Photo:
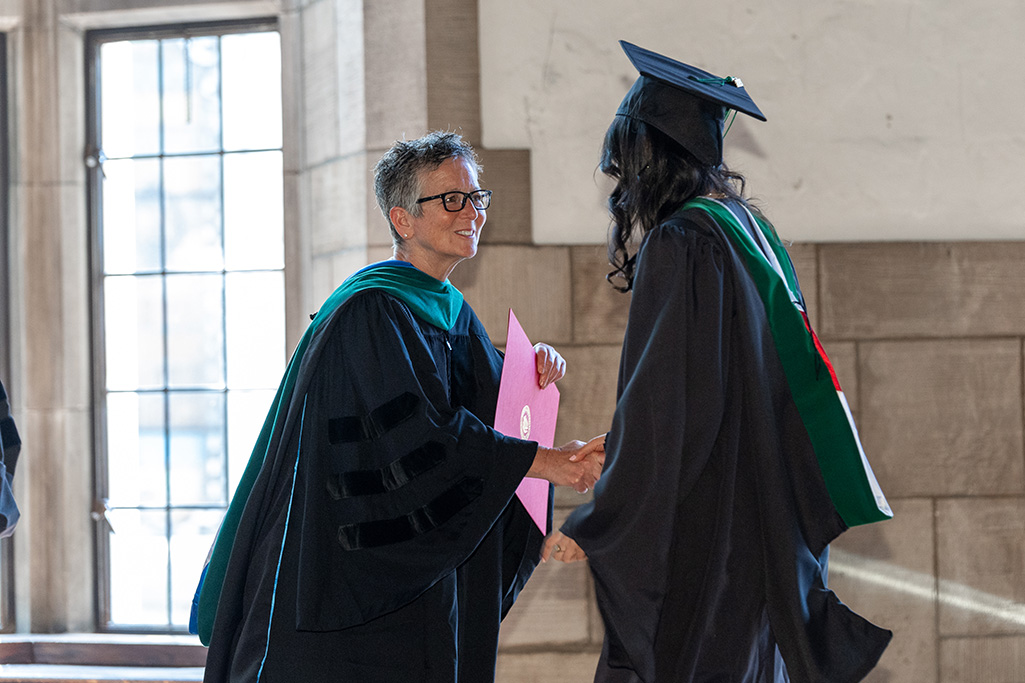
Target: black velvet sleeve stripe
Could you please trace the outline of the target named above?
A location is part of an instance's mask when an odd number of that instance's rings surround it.
[[[411,417],[420,401],[419,397],[410,392],[406,392],[383,404],[365,416],[347,416],[330,419],[328,424],[329,442],[333,445],[343,443],[372,440],[378,438]]]
[[[0,461],[5,464],[8,476],[13,477],[19,456],[21,441],[15,423],[10,413],[7,395],[2,383],[0,381]]]
[[[445,449],[441,443],[430,441],[383,468],[371,470],[360,470],[329,475],[326,486],[330,496],[335,500],[352,497],[379,494],[397,489],[441,463],[445,457]]]
[[[19,446],[21,442],[13,419],[9,417],[0,418],[0,441],[5,449]]]
[[[407,541],[441,526],[481,495],[484,487],[484,479],[470,477],[465,477],[426,505],[400,517],[384,520],[347,525],[343,525],[338,528],[338,542],[346,550],[355,550],[375,547]]]

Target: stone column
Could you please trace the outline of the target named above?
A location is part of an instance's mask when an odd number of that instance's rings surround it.
[[[387,256],[391,240],[373,196],[373,164],[397,136],[417,137],[426,131],[427,115],[424,46],[424,0],[400,0],[384,3],[367,0],[312,0],[300,3],[282,24],[287,56],[292,44],[295,70],[286,76],[286,91],[295,94],[296,154],[287,167],[293,184],[298,228],[305,242],[296,250],[311,274],[301,304],[306,314],[313,311],[346,276],[366,263]],[[309,321],[296,319],[295,334]],[[290,87],[287,82],[295,74],[301,74]],[[292,26],[293,36],[286,36],[287,27]]]
[[[18,389],[16,407],[23,444],[16,487],[23,518],[15,535],[16,573],[16,621],[18,631],[56,632],[94,628],[94,562],[91,514],[93,458],[90,400],[90,293],[85,176],[82,161],[85,110],[81,35],[58,22],[58,0],[35,0],[22,4],[22,21],[10,31],[11,120],[12,384]]]

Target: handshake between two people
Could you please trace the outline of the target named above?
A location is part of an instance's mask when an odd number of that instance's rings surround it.
[[[591,489],[600,476],[605,460],[604,442],[605,434],[593,438],[586,442],[572,441],[557,448],[550,448],[539,447],[533,465],[526,475],[547,480],[556,485],[572,486],[581,495]],[[586,560],[586,554],[574,541],[560,532],[556,530],[546,541],[542,553],[542,562],[551,558],[566,562]]]
[[[581,494],[588,492],[600,476],[604,463],[604,435],[599,435],[586,442],[575,440],[556,448],[538,447],[533,464],[525,476],[544,479],[557,486],[569,486]]]
[[[539,447],[527,476],[544,479],[557,486],[570,486],[583,495],[590,490],[601,475],[605,459],[604,441],[606,436],[602,434],[585,442],[574,440],[556,448]],[[565,376],[566,363],[559,353],[549,345],[541,343],[534,346],[536,356],[539,385],[542,389]],[[542,561],[546,561],[551,557],[566,562],[585,560],[587,556],[574,541],[557,530],[546,541],[542,554]]]

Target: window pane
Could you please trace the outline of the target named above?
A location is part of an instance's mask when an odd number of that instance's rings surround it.
[[[108,495],[110,505],[120,507],[134,505],[165,505],[167,497],[164,393],[149,394],[127,393],[110,393],[107,398]]]
[[[281,147],[282,116],[280,74],[281,70],[279,33],[268,33],[228,35],[222,38],[224,145],[225,150],[268,149]]]
[[[216,36],[162,40],[163,74],[164,154],[216,151],[220,145],[220,117],[219,94],[220,90],[218,40]]]
[[[284,302],[283,274],[279,271],[273,272],[231,273],[226,276],[226,319],[228,374],[228,386],[232,389],[269,388],[278,386],[285,358]]]
[[[168,593],[167,589],[168,545],[166,525],[167,513],[162,510],[128,510],[109,510],[107,517],[112,529],[110,545],[111,618],[115,622],[126,624],[166,624],[168,620]]]
[[[159,140],[158,43],[154,41],[124,41],[104,44],[101,49],[101,75],[102,146],[107,157],[111,158],[138,155],[150,155],[159,153]]]
[[[164,384],[164,359],[161,278],[151,276],[118,276],[105,278],[104,303],[105,320],[104,329],[106,349],[106,387],[111,390],[149,388],[162,388]]]
[[[168,341],[167,357],[168,369],[168,383],[170,387],[197,387],[224,388],[223,281],[221,275],[170,275],[166,277]]]
[[[284,263],[283,236],[283,176],[281,151],[232,154],[224,156],[224,187],[225,261],[229,269],[282,268]]]
[[[171,541],[171,563],[172,623],[176,626],[184,627],[188,625],[191,605],[207,554],[217,532],[223,513],[219,510],[180,510],[172,512]]]
[[[221,208],[220,157],[215,155],[195,157],[169,158],[164,161],[165,195],[164,205],[166,226],[166,268],[172,271],[198,271],[221,270],[223,266],[223,252],[221,228]]]
[[[254,447],[275,395],[276,390],[262,390],[258,391],[231,391],[228,395],[228,457],[229,461],[228,478],[228,495],[233,494],[253,452]]]
[[[161,269],[160,212],[160,164],[158,159],[128,160],[105,162],[102,184],[103,190],[104,235],[103,246],[104,272],[109,273],[133,273],[141,271],[153,272]]]
[[[225,421],[224,394],[217,392],[174,392],[169,396],[171,429],[170,468],[171,505],[188,505],[222,502],[225,483],[224,461]]]

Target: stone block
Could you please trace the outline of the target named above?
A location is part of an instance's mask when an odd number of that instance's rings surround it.
[[[57,96],[61,102],[57,109],[59,135],[48,142],[58,144],[59,176],[62,182],[84,186],[86,169],[82,161],[82,151],[85,147],[86,113],[87,109],[85,99],[86,89],[84,78],[85,73],[83,39],[81,32],[58,23],[57,32],[57,59],[56,78]],[[29,154],[35,156],[39,154],[39,149],[28,149]]]
[[[283,169],[285,173],[297,173],[303,168],[306,149],[302,148],[304,137],[301,132],[309,122],[303,119],[304,112],[302,107],[303,85],[303,51],[305,46],[302,32],[301,15],[297,10],[282,12],[278,17],[281,40],[281,64]]]
[[[954,340],[861,343],[859,353],[859,424],[862,440],[882,487],[891,496],[948,495],[995,495],[1023,492],[1022,365],[1020,340]]]
[[[336,288],[347,278],[368,264],[367,250],[363,248],[356,248],[335,253],[332,259],[332,268],[334,276],[334,287]]]
[[[286,316],[286,347],[292,350],[309,324],[307,307],[312,306],[312,255],[309,249],[311,184],[308,174],[286,172],[283,179],[284,237]]]
[[[315,312],[328,296],[349,276],[369,263],[368,253],[365,248],[356,247],[314,257],[312,261],[312,293],[313,299],[309,305],[309,310],[302,311],[302,318],[307,326],[310,320],[309,314]]]
[[[366,246],[367,194],[366,155],[360,153],[329,161],[309,170],[310,195],[311,247],[313,254],[321,254],[343,249]]]
[[[388,220],[382,212],[378,204],[374,187],[374,169],[377,163],[386,150],[368,150],[365,157],[366,163],[365,173],[366,217],[366,227],[367,243],[372,246],[387,248],[390,254],[393,243]]]
[[[12,232],[9,246],[11,271],[10,331],[19,341],[12,340],[11,352],[20,349],[22,362],[27,370],[24,396],[30,407],[60,405],[86,409],[92,400],[90,330],[89,250],[85,211],[85,189],[81,185],[32,183],[27,185],[11,185],[10,223],[22,227]]]
[[[425,30],[425,3],[421,0],[391,0],[387,2],[362,2],[363,24],[360,40],[365,44],[365,71],[366,133],[365,144],[372,148],[387,149],[397,139],[413,139],[427,132],[428,118],[426,42],[428,34]]]
[[[600,648],[603,642],[605,632],[604,625],[594,594],[594,584],[592,575],[589,582],[589,587],[591,598],[589,602],[589,616],[590,628],[589,635],[591,643]]]
[[[311,261],[312,270],[310,300],[306,303],[309,310],[305,312],[307,327],[309,323],[308,314],[316,311],[326,298],[338,285],[335,278],[333,258],[329,255],[313,257]]]
[[[559,486],[555,490],[554,504],[556,508],[564,509],[568,512],[582,504],[593,500],[593,492],[589,491],[583,494],[578,493],[570,487]]]
[[[600,346],[558,346],[567,363],[567,375],[557,383],[560,393],[560,409],[555,442],[560,444],[573,439],[585,440],[609,430],[615,408],[620,352],[619,346],[604,345]]]
[[[820,325],[823,336],[850,338],[1025,336],[1025,299],[1020,295],[1025,289],[1025,242],[995,242],[989,243],[870,243],[819,246],[821,280]]]
[[[557,561],[549,561],[538,566],[502,624],[499,644],[501,648],[531,645],[550,646],[556,644],[586,643],[589,638],[589,603],[592,593],[589,581],[589,572],[586,562],[565,563]],[[557,510],[553,524],[554,529],[562,524],[566,515]]]
[[[41,17],[35,20],[29,12],[25,27],[12,35],[11,54],[19,55],[18,60],[8,63],[12,85],[11,92],[22,94],[11,102],[12,112],[11,121],[16,134],[9,137],[8,144],[13,145],[10,163],[11,182],[53,183],[59,180],[62,148],[60,141],[60,91],[58,57],[52,34],[45,25],[36,22],[46,20]]]
[[[337,126],[338,154],[347,155],[361,152],[366,148],[367,128],[371,120],[367,102],[368,92],[380,90],[382,85],[369,80],[365,47],[366,36],[363,0],[331,0],[334,10],[333,24],[334,40],[331,46],[337,64],[333,86],[331,92],[335,100],[333,107],[338,116],[331,123]]]
[[[953,638],[943,639],[940,644],[940,683],[960,683],[975,682],[998,683],[1017,683],[1025,680],[1025,637],[1017,636],[996,636],[981,638]]]
[[[569,249],[564,247],[539,247],[493,245],[480,247],[476,257],[460,264],[452,274],[451,281],[461,290],[484,324],[493,342],[499,346],[504,346],[507,332],[508,310],[512,308],[518,320],[529,338],[534,342],[546,342],[555,346],[564,345],[571,340],[571,330]]]
[[[1025,633],[1025,503],[1025,499],[1017,498],[954,498],[937,501],[936,519],[937,561],[940,595],[939,636],[971,636]]]
[[[302,51],[301,58],[304,66],[302,70],[303,118],[305,146],[304,158],[308,168],[340,155],[339,124],[339,81],[335,8],[333,2],[317,2],[303,9],[301,13]]]
[[[527,244],[531,243],[530,164],[529,152],[525,150],[505,150],[477,149],[483,169],[481,178],[482,186],[493,191],[492,202],[488,210],[488,220],[481,239],[484,244]]]
[[[582,344],[593,343],[621,345],[626,327],[629,310],[630,294],[617,291],[604,279],[610,269],[605,245],[590,246],[576,246],[571,248],[573,295],[573,326],[574,342]]]
[[[592,683],[599,653],[595,650],[579,652],[549,651],[519,652],[500,652],[498,657],[495,683]]]
[[[59,242],[61,320],[60,361],[55,357],[46,360],[60,365],[64,406],[88,411],[92,403],[93,389],[91,378],[93,364],[92,349],[85,341],[89,336],[92,312],[90,305],[89,236],[86,213],[86,188],[79,184],[63,184],[55,188],[40,188],[44,202],[57,205],[56,209],[59,213],[58,223],[47,228],[54,230]]]
[[[63,280],[60,235],[60,206],[52,197],[53,186],[34,185],[12,187],[12,222],[26,227],[15,236],[20,237],[21,243],[11,241],[12,262],[20,263],[20,274],[24,309],[23,330],[11,330],[15,334],[22,334],[25,367],[29,369],[23,391],[23,402],[29,407],[56,405],[61,400],[63,379],[61,362],[63,342],[61,303]]]
[[[87,630],[92,628],[94,611],[92,523],[87,515],[74,514],[91,506],[90,484],[92,476],[92,462],[90,450],[92,416],[89,410],[67,410],[56,403],[38,408],[29,408],[16,417],[23,442],[30,451],[24,451],[18,467],[18,502],[22,516],[17,532],[18,550],[34,569],[26,584],[26,593],[32,602],[32,619],[37,628],[54,630],[55,625],[62,624],[66,630]]]
[[[892,681],[936,681],[936,579],[934,575],[933,510],[931,501],[922,499],[891,501],[895,515],[893,520],[852,528],[832,544],[829,565],[829,585],[844,603],[873,623],[893,631],[894,637],[875,670],[865,679],[866,683],[886,683]]]
[[[460,133],[473,145],[479,145],[481,140],[481,123],[480,68],[478,38],[479,33],[477,3],[464,0],[426,0],[424,4],[426,12],[423,26],[426,34],[426,71],[430,76],[427,91],[427,124],[430,129],[453,130]]]

